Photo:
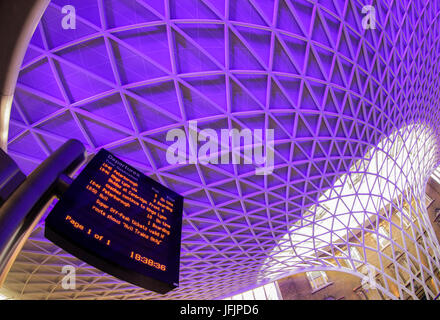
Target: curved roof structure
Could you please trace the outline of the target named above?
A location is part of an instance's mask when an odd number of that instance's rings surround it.
[[[103,147],[185,197],[182,237],[180,287],[163,296],[151,293],[111,277],[81,262],[43,238],[43,220],[30,237],[8,276],[5,287],[19,298],[160,298],[164,299],[187,298],[212,299],[229,295],[299,271],[314,268],[329,268],[356,273],[350,266],[343,266],[336,257],[341,244],[365,249],[364,235],[370,233],[383,238],[378,222],[389,219],[386,212],[407,210],[418,222],[412,222],[412,230],[426,230],[428,235],[418,249],[417,262],[427,258],[429,267],[421,273],[431,275],[440,264],[439,246],[424,215],[423,192],[427,177],[438,163],[439,113],[440,4],[436,0],[378,1],[376,7],[363,7],[362,1],[256,0],[75,0],[76,29],[62,29],[62,8],[73,1],[54,0],[47,9],[31,40],[22,65],[14,97],[10,123],[8,152],[27,174],[68,138],[77,138],[85,144],[91,155]],[[187,135],[207,129],[273,130],[274,169],[268,174],[256,175],[258,164],[245,162],[247,145],[235,151],[240,163],[170,163],[165,156],[171,142],[165,136],[173,129],[182,129]],[[77,265],[77,289],[71,292],[61,288],[62,265]],[[407,246],[393,241],[391,257],[381,253],[379,248],[369,248],[382,259],[393,259]],[[418,235],[404,231],[402,225],[393,225],[393,232],[404,232],[414,243]],[[429,298],[437,295],[440,284],[437,280],[433,288],[424,288]],[[385,285],[382,290],[393,299],[393,292]],[[354,261],[352,256],[341,256],[342,260]],[[400,291],[407,290],[394,279]]]

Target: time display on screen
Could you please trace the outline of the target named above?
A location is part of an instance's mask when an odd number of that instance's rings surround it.
[[[47,217],[45,223],[45,237],[73,255],[107,273],[151,291],[166,293],[179,285],[180,242],[181,238],[183,197],[143,174],[102,148],[73,182]]]

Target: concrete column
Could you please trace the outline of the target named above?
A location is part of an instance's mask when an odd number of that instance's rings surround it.
[[[31,38],[50,0],[16,0],[12,1],[0,1],[0,38],[2,49],[0,52],[0,147],[6,151],[8,138],[9,122],[12,102],[20,67],[27,48]]]

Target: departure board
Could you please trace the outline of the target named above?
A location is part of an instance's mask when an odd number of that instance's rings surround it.
[[[45,222],[45,237],[68,252],[89,264],[111,275],[146,289],[160,293],[166,293],[179,285],[180,242],[181,238],[183,197],[143,174],[102,148],[93,158],[73,182],[49,214]]]

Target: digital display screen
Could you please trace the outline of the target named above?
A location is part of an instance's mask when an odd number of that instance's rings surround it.
[[[101,149],[72,183],[47,217],[45,223],[45,237],[73,255],[93,266],[111,275],[149,290],[161,293],[166,293],[179,285],[180,246],[182,221],[183,197],[148,177],[119,159],[106,150]]]

